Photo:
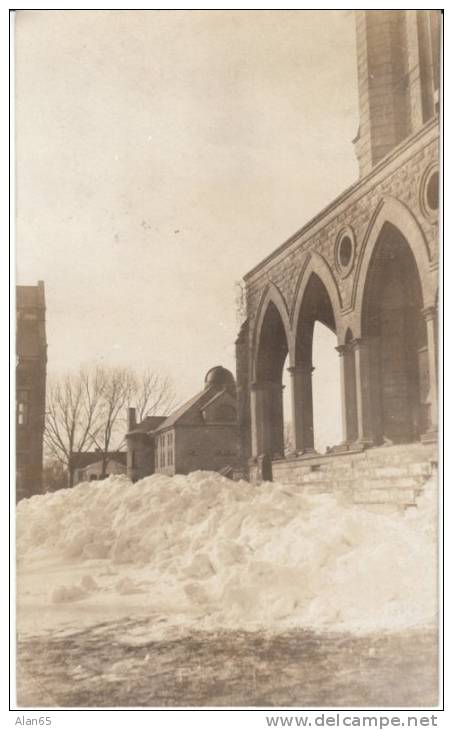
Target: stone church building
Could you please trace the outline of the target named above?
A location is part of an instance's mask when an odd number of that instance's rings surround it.
[[[129,409],[128,433],[126,434],[127,448],[127,474],[133,482],[154,473],[162,473],[171,476],[178,474],[187,474],[196,470],[209,470],[231,475],[238,462],[238,440],[236,386],[232,373],[219,365],[207,371],[203,390],[166,417],[160,416],[148,416],[140,424],[136,423],[135,409]]]
[[[44,282],[39,281],[37,286],[16,286],[16,293],[16,478],[16,501],[42,492],[43,442],[45,420],[47,349],[45,319],[46,312]]]
[[[321,321],[336,335],[341,381],[343,441],[334,447],[334,453],[353,452],[380,445],[435,441],[437,429],[437,330],[439,237],[439,120],[440,12],[427,10],[356,11],[359,111],[360,125],[354,143],[360,171],[358,180],[245,276],[247,317],[236,342],[239,421],[243,459],[248,462],[251,479],[281,477],[288,462],[312,457],[314,448],[312,376],[313,366],[312,352],[314,324]],[[282,378],[285,362],[290,374],[294,446],[292,456],[285,459]]]

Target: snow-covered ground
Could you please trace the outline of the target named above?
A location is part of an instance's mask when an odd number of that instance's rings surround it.
[[[324,631],[352,631],[356,633],[434,627],[437,619],[437,549],[436,484],[428,483],[416,509],[404,513],[376,514],[363,508],[340,505],[333,495],[304,494],[299,488],[275,483],[257,487],[244,482],[232,482],[212,472],[198,472],[171,478],[158,474],[133,484],[123,477],[112,477],[103,482],[81,484],[71,489],[21,501],[17,508],[17,620],[19,635],[66,632],[124,618],[148,617],[147,630],[158,638],[170,630],[269,629],[307,628]]]

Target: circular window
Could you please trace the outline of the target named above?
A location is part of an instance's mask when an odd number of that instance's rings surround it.
[[[347,267],[350,262],[352,255],[352,242],[349,236],[345,235],[340,241],[339,252],[339,257],[340,263],[342,267]]]
[[[433,211],[437,211],[439,207],[439,174],[436,170],[429,178],[426,187],[426,201],[429,208]]]
[[[343,229],[337,239],[335,256],[337,269],[342,277],[347,276],[351,271],[354,261],[355,240],[352,229],[349,226],[347,229]]]
[[[439,171],[436,165],[431,165],[426,169],[421,181],[420,192],[420,202],[422,211],[426,218],[430,219],[433,223],[436,219],[438,214],[439,204]]]

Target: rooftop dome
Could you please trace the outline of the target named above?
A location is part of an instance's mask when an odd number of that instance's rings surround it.
[[[215,366],[208,371],[205,377],[205,388],[211,387],[219,390],[226,389],[233,394],[235,394],[236,388],[234,377],[230,371],[221,366]]]

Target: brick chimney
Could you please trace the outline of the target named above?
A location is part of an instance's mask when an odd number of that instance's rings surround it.
[[[128,431],[129,431],[133,430],[136,426],[136,410],[133,406],[128,408],[127,421],[127,425]]]

